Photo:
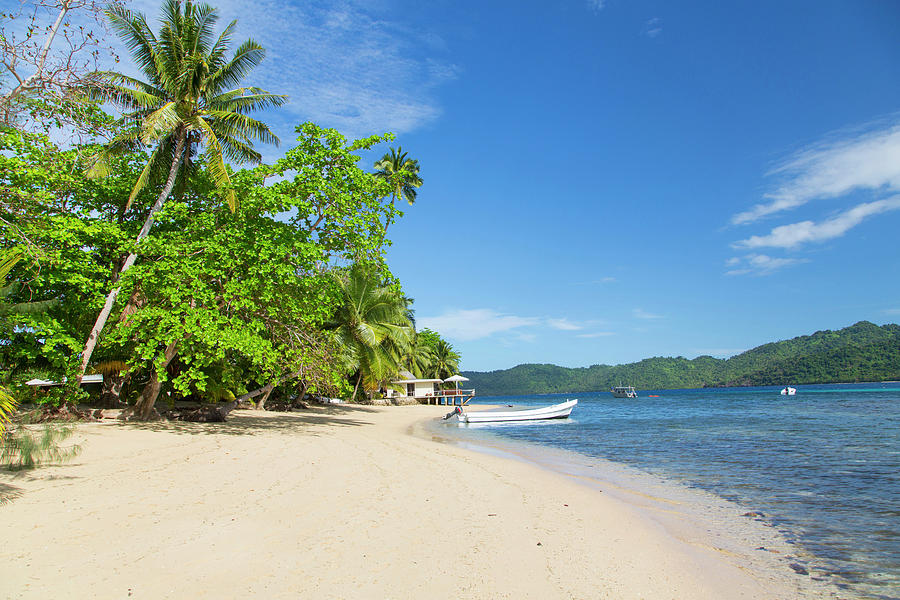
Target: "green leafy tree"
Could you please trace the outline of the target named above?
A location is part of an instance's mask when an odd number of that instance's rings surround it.
[[[67,460],[79,452],[80,448],[76,446],[65,448],[58,444],[72,433],[71,428],[57,428],[46,426],[41,436],[37,436],[24,426],[9,428],[10,418],[17,407],[17,402],[5,387],[0,386],[0,464],[4,464],[13,469],[31,468],[42,462]],[[25,313],[32,314],[46,310],[53,302],[27,302],[11,303],[6,300],[17,288],[17,281],[0,287],[0,319],[16,313]],[[22,260],[22,253],[17,248],[0,253],[0,280],[5,282],[12,269]]]
[[[339,304],[334,318],[328,327],[334,330],[349,355],[353,357],[356,371],[356,382],[352,398],[354,399],[361,384],[365,382],[371,390],[397,373],[399,366],[400,353],[410,344],[414,333],[406,311],[406,302],[395,288],[380,284],[378,273],[370,268],[357,264],[342,276],[336,276],[339,292]]]
[[[237,203],[225,160],[259,162],[261,156],[252,146],[254,141],[277,143],[278,139],[265,124],[248,116],[250,112],[282,104],[287,98],[255,87],[230,88],[242,80],[264,58],[265,50],[251,39],[239,46],[231,59],[226,58],[236,20],[214,39],[214,26],[218,18],[217,11],[208,5],[176,0],[165,0],[162,13],[162,25],[159,36],[154,35],[142,15],[118,6],[111,7],[107,14],[113,28],[127,46],[147,81],[114,72],[97,73],[96,96],[114,103],[126,111],[121,123],[124,129],[99,157],[92,170],[96,176],[108,172],[106,157],[111,153],[146,145],[155,145],[148,162],[135,184],[125,209],[148,183],[153,173],[161,168],[167,171],[165,182],[137,237],[136,245],[147,237],[156,217],[174,188],[179,171],[183,165],[191,172],[196,148],[205,146],[203,160],[212,180],[234,211]],[[84,346],[79,378],[85,371],[121,288],[116,284],[109,293]],[[121,264],[120,275],[132,267],[137,259],[136,247]]]
[[[11,128],[0,128],[0,247],[23,250],[30,257],[40,256],[40,268],[29,269],[27,277],[19,278],[8,299],[13,302],[57,299],[56,303],[45,305],[43,311],[20,311],[9,314],[6,321],[15,327],[5,332],[6,344],[0,346],[0,358],[6,368],[18,372],[29,369],[46,370],[43,376],[74,381],[86,331],[92,324],[134,236],[140,227],[140,215],[135,211],[127,215],[122,210],[146,158],[137,153],[115,156],[110,161],[111,175],[102,179],[91,179],[84,176],[83,156],[95,152],[97,147],[75,147],[60,151],[46,135],[29,133]],[[142,193],[139,200],[144,207],[153,201]]]
[[[122,278],[122,287],[129,296],[139,298],[140,309],[121,317],[103,341],[110,354],[131,355],[131,368],[139,368],[149,380],[135,406],[135,418],[151,418],[157,398],[163,390],[177,397],[209,398],[226,390],[239,398],[265,398],[275,387],[298,383],[301,395],[308,390],[322,394],[341,387],[342,355],[332,332],[321,331],[339,306],[337,286],[326,267],[330,262],[364,260],[373,265],[383,264],[385,233],[383,224],[390,208],[382,203],[384,184],[358,167],[359,158],[352,149],[364,149],[385,139],[377,136],[349,143],[337,132],[306,123],[298,128],[298,144],[274,165],[236,172],[231,179],[241,204],[234,213],[206,200],[216,185],[198,173],[185,196],[169,201],[160,214],[156,232],[145,241],[142,260]],[[265,179],[274,173],[282,177],[270,186]]]

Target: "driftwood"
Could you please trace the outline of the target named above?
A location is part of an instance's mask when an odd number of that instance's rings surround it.
[[[163,412],[162,416],[168,420],[206,423],[225,422],[229,413],[237,407],[239,400],[235,399],[234,401],[224,404],[218,405],[204,406],[194,409],[174,409]]]
[[[62,421],[70,422],[79,421],[94,421],[98,419],[95,411],[84,409],[79,409],[64,403],[61,407],[45,406],[41,407],[33,412],[30,416],[30,420],[35,423],[42,423]]]

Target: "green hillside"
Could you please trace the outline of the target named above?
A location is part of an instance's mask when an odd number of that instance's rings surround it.
[[[587,392],[605,390],[620,384],[632,385],[639,389],[663,389],[734,386],[828,383],[866,381],[900,380],[900,325],[891,324],[879,326],[864,320],[849,327],[835,331],[826,330],[788,340],[766,344],[727,359],[701,356],[691,360],[681,357],[655,357],[624,365],[594,365],[582,368],[569,368],[546,364],[523,364],[510,369],[487,372],[463,372],[480,395],[508,395]]]

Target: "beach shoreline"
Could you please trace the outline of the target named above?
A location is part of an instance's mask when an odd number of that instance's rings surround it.
[[[828,597],[808,578],[789,571],[774,553],[754,549],[750,538],[728,545],[658,498],[641,507],[633,491],[611,482],[589,482],[505,456],[495,456],[441,440],[428,425],[447,412],[443,406],[374,407],[330,406],[292,413],[235,412],[225,424],[160,423],[146,424],[97,423],[79,425],[76,436],[85,451],[69,464],[0,476],[0,491],[9,499],[0,508],[5,540],[0,552],[0,591],[5,598],[71,597],[114,598],[217,598],[237,596],[335,598],[781,598]]]

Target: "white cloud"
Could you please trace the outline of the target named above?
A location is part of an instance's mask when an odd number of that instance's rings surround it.
[[[588,8],[595,12],[598,12],[604,8],[605,4],[605,0],[587,0],[587,4]]]
[[[488,337],[498,333],[504,333],[524,327],[532,327],[540,324],[541,320],[537,318],[516,316],[499,313],[491,309],[461,309],[446,312],[442,315],[431,317],[417,317],[417,324],[439,332],[444,336],[451,339],[463,341],[469,341]]]
[[[550,318],[545,321],[552,328],[565,331],[575,331],[583,329],[583,326],[574,323],[565,318]]]
[[[790,265],[808,262],[806,259],[790,258],[774,258],[767,255],[759,254],[750,254],[743,257],[734,257],[725,262],[728,266],[735,267],[725,273],[727,275],[743,275],[747,274],[762,275],[767,275]]]
[[[843,235],[852,228],[858,225],[864,220],[872,216],[900,208],[900,195],[887,199],[861,204],[819,223],[807,221],[776,227],[767,235],[761,236],[752,236],[747,239],[736,242],[731,245],[736,248],[757,248],[766,247],[791,248],[806,243],[826,241]]]
[[[888,315],[900,315],[900,308],[890,308],[892,309],[887,309],[883,310],[884,313]]]
[[[293,138],[293,126],[308,119],[326,127],[335,127],[350,138],[388,131],[400,134],[414,130],[439,117],[442,112],[435,93],[437,87],[457,77],[458,67],[436,55],[447,54],[442,40],[431,31],[418,31],[385,17],[379,6],[357,0],[329,0],[319,3],[285,3],[274,0],[258,0],[249,11],[244,0],[220,0],[215,3],[220,12],[219,30],[233,19],[239,19],[231,48],[251,37],[267,48],[267,58],[247,78],[246,82],[290,97],[289,102],[279,110],[281,137],[286,144]],[[147,16],[154,30],[158,29],[159,2],[150,0],[133,0],[131,7]],[[128,53],[122,52],[123,63],[129,62]]]
[[[900,124],[896,123],[886,126],[882,123],[877,130],[870,126],[860,132],[845,133],[799,151],[783,164],[768,174],[784,177],[783,181],[776,190],[765,196],[770,202],[757,205],[747,211],[735,215],[731,220],[733,224],[744,224],[753,222],[763,217],[800,206],[814,199],[839,197],[859,189],[900,191]]]
[[[603,331],[605,332],[597,332],[591,333],[579,334],[575,337],[582,338],[591,338],[606,337],[615,335],[615,332],[609,332]]]
[[[661,19],[655,17],[650,19],[645,23],[644,27],[643,32],[647,37],[654,38],[658,36],[662,31]]]
[[[634,318],[647,320],[662,319],[663,316],[647,312],[640,308],[633,308],[632,313]]]

